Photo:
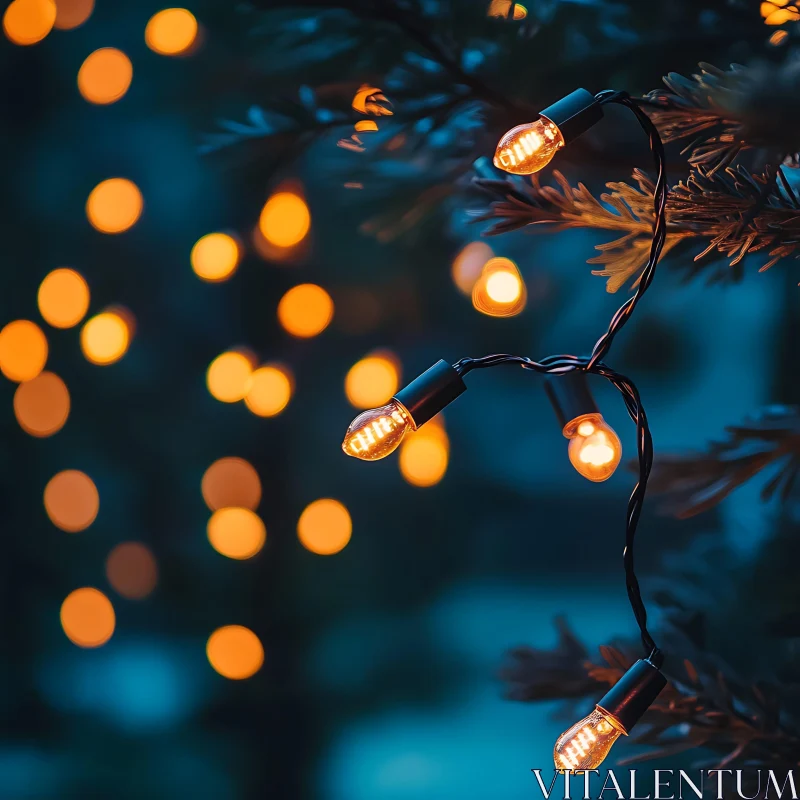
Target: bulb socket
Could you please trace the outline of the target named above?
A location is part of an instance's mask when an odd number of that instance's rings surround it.
[[[558,127],[566,144],[575,139],[603,118],[602,107],[591,93],[584,89],[577,89],[554,104],[541,111],[539,115],[552,122]]]
[[[667,683],[665,676],[649,659],[642,659],[635,663],[597,704],[597,709],[617,722],[626,736],[651,705]]]
[[[425,372],[406,386],[395,395],[394,399],[401,403],[411,417],[415,430],[428,421],[464,392],[467,388],[462,378],[454,368],[444,360],[440,360]]]
[[[584,415],[600,413],[589,388],[586,373],[580,370],[576,370],[559,376],[547,377],[545,384],[545,391],[551,403],[563,431],[570,422]]]

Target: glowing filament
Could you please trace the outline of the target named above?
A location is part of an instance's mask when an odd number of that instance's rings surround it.
[[[564,145],[564,139],[558,127],[549,120],[541,117],[534,122],[518,126],[505,133],[498,144],[494,158],[494,166],[512,174],[525,175],[537,172],[546,166],[552,159],[558,149]]]
[[[593,769],[599,766],[608,754],[613,744],[626,731],[611,717],[606,715],[598,708],[587,717],[577,723],[559,737],[554,747],[554,760],[556,768],[560,770],[568,769],[573,771]]]
[[[388,455],[398,447],[409,428],[413,429],[413,421],[399,402],[392,400],[389,404],[377,409],[368,410],[354,419],[347,431],[342,447],[345,454],[364,460],[378,460]]]
[[[570,439],[568,450],[570,462],[581,475],[592,481],[599,482],[606,480],[613,474],[621,460],[622,450],[620,440],[614,431],[604,420],[601,414],[586,414],[573,420],[564,429],[564,435]]]

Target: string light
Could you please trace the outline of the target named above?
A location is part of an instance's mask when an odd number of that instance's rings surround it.
[[[56,4],[56,15],[54,27],[60,30],[70,30],[78,27],[88,20],[94,9],[94,0],[58,0]]]
[[[66,422],[70,411],[70,396],[66,385],[60,377],[51,372],[43,371],[33,380],[21,383],[15,391],[13,405],[16,418],[22,429],[33,436],[41,438],[51,436],[60,430]]]
[[[46,364],[48,353],[48,346],[46,337],[39,327],[34,323],[28,320],[16,320],[6,325],[0,332],[0,370],[9,380],[20,382],[33,380],[42,370]]]
[[[308,207],[304,199],[298,194],[288,191],[282,191],[274,194],[268,199],[261,212],[259,220],[259,228],[266,241],[279,248],[289,248],[297,246],[307,235],[310,229],[311,219]]]
[[[84,278],[74,270],[67,268],[59,268],[49,273],[40,284],[37,297],[39,310],[44,320],[54,327],[64,329],[77,325],[87,313],[90,301],[89,287]]]
[[[200,238],[192,248],[190,259],[193,271],[203,280],[209,282],[218,282],[225,281],[233,275],[237,268],[241,254],[241,249],[236,239],[225,233],[209,233]]]
[[[56,6],[54,0],[15,0],[7,7],[3,17],[3,26],[5,34],[10,41],[19,45],[32,45],[42,40],[49,34],[53,27],[56,19]]]
[[[262,490],[260,478],[254,467],[245,459],[237,457],[225,457],[217,460],[204,473],[201,483],[201,493],[208,507],[213,511],[227,507],[240,507],[255,510],[260,502]]]
[[[82,351],[86,359],[95,365],[106,366],[112,364],[120,360],[126,353],[130,344],[131,332],[129,324],[123,316],[117,311],[108,310],[91,318],[86,322],[81,330],[80,342]]]
[[[122,542],[112,549],[106,561],[105,570],[108,581],[118,594],[128,599],[137,600],[143,599],[153,592],[157,582],[158,572],[156,560],[149,548],[140,542]]]
[[[110,234],[118,234],[131,228],[138,220],[142,213],[143,203],[142,195],[138,188],[132,181],[122,178],[112,178],[103,181],[94,188],[87,199],[86,210],[88,220],[98,231]]]
[[[363,409],[381,405],[389,401],[398,388],[399,380],[398,362],[393,354],[384,351],[380,351],[359,361],[350,368],[345,379],[345,392],[348,400],[354,407]]]
[[[259,638],[248,628],[238,625],[229,625],[216,629],[208,639],[206,646],[207,657],[214,670],[224,677],[233,680],[243,680],[251,677],[262,668],[264,660],[264,650]]]
[[[258,368],[252,374],[247,392],[244,399],[247,407],[252,413],[262,417],[272,417],[281,413],[286,407],[291,399],[294,387],[293,377],[290,370],[286,366],[278,364],[269,364]]]
[[[246,508],[229,507],[220,509],[214,512],[207,525],[207,536],[213,548],[221,554],[231,559],[242,560],[249,559],[261,551],[266,540],[266,529],[262,520],[252,511]]]
[[[93,481],[89,476],[79,470],[66,470],[56,474],[47,484],[44,491],[44,504],[47,515],[55,526],[67,532],[72,533],[83,531],[93,523],[99,511],[99,494]]]
[[[103,645],[110,639],[114,632],[116,620],[113,606],[107,596],[94,587],[85,587],[74,590],[63,601],[60,611],[60,618],[63,630],[71,642],[82,648],[95,648]]]
[[[346,507],[338,501],[330,498],[323,498],[310,503],[303,511],[298,521],[297,532],[299,540],[306,549],[318,555],[332,555],[338,553],[346,547],[350,540],[352,533],[352,520]]]
[[[334,304],[329,294],[321,286],[306,283],[296,286],[286,292],[279,302],[277,313],[279,322],[286,331],[297,338],[308,338],[318,335],[327,328],[333,318]]]
[[[237,402],[243,399],[249,389],[255,363],[250,355],[244,352],[235,350],[223,353],[212,361],[207,371],[206,380],[209,391],[214,398],[222,402],[229,403]]]
[[[198,28],[197,20],[191,12],[184,8],[169,8],[161,11],[152,16],[145,27],[145,41],[148,47],[155,52],[162,55],[172,56],[184,54],[191,49],[197,38]]]
[[[85,59],[78,72],[77,83],[79,91],[83,98],[92,104],[105,105],[115,103],[126,94],[132,81],[133,73],[132,63],[126,54],[115,48],[108,47],[95,50]]]

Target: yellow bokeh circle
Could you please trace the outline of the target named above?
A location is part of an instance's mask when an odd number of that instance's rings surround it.
[[[201,483],[201,493],[208,507],[213,511],[227,507],[241,507],[254,510],[258,507],[261,497],[262,488],[260,479],[256,470],[249,462],[242,458],[230,456],[218,459],[204,473]]]
[[[74,270],[67,268],[59,268],[49,273],[41,283],[38,291],[37,300],[40,313],[47,323],[57,328],[69,328],[78,324],[83,318],[88,310],[90,299],[90,294],[88,285],[84,278]]]
[[[56,20],[56,6],[54,0],[14,0],[6,9],[3,16],[3,29],[8,39],[12,42],[19,45],[32,45],[44,39],[51,31]]]
[[[282,365],[273,364],[260,367],[252,373],[250,384],[244,399],[249,410],[256,415],[264,417],[271,417],[280,414],[288,404],[291,398],[293,390],[293,379],[290,371]]]
[[[44,504],[47,515],[56,527],[71,533],[82,531],[94,522],[99,510],[99,494],[93,481],[89,476],[79,470],[65,470],[56,474],[48,483],[44,491]]]
[[[103,366],[113,364],[124,356],[129,346],[131,333],[127,321],[118,313],[111,311],[107,311],[90,318],[83,326],[80,337],[81,349],[89,362]]]
[[[243,399],[248,391],[253,370],[253,363],[251,358],[239,351],[229,351],[223,353],[212,361],[207,371],[206,380],[209,391],[214,398],[222,402],[231,403],[237,402]]]
[[[67,637],[76,645],[86,648],[100,647],[112,637],[115,627],[115,613],[112,605],[107,596],[94,587],[84,587],[72,591],[62,603],[60,614],[62,627]]]
[[[143,198],[137,186],[130,180],[123,178],[111,178],[103,181],[94,188],[87,199],[86,208],[87,217],[92,226],[102,233],[116,234],[126,231],[136,223],[141,215],[143,207]]]
[[[217,552],[232,559],[243,560],[251,558],[262,549],[266,540],[266,528],[259,516],[252,511],[246,508],[229,507],[220,509],[214,512],[207,525],[207,534],[209,541]]]
[[[192,249],[190,258],[193,271],[203,280],[210,282],[218,282],[226,280],[236,271],[240,258],[241,253],[239,244],[233,237],[225,233],[216,232],[205,235],[198,240]]]
[[[396,359],[391,355],[374,354],[359,361],[349,370],[345,379],[345,392],[348,400],[355,407],[361,409],[375,408],[388,402],[397,391],[399,383],[399,375]]]
[[[127,92],[132,81],[133,73],[132,63],[126,54],[116,48],[106,47],[94,51],[84,60],[78,72],[77,83],[79,91],[83,98],[93,104],[104,105],[113,103],[121,99]]]
[[[152,16],[146,25],[145,34],[145,42],[150,49],[159,54],[172,56],[184,53],[191,48],[197,38],[198,28],[197,20],[191,12],[184,8],[169,8],[161,11]]]
[[[428,487],[439,483],[445,475],[448,466],[449,456],[449,446],[446,434],[441,430],[429,430],[425,427],[409,436],[404,442],[399,455],[399,465],[402,476],[409,484],[420,487]]]
[[[15,416],[22,429],[34,437],[46,437],[58,432],[66,422],[70,411],[70,396],[66,385],[62,379],[54,373],[44,371],[32,380],[21,383],[15,391],[13,403]]]
[[[297,527],[298,538],[304,547],[314,553],[322,555],[331,555],[339,552],[349,543],[352,532],[352,520],[346,507],[336,499],[324,498],[313,502],[307,506],[300,516]]]
[[[330,295],[320,286],[308,283],[295,286],[284,294],[279,303],[277,311],[279,322],[288,333],[299,338],[308,338],[319,334],[329,325],[333,317],[334,305]]]
[[[275,246],[284,248],[296,246],[306,237],[310,228],[311,220],[309,209],[303,198],[292,192],[278,192],[269,198],[262,210],[259,220],[259,228],[266,241]]]
[[[0,332],[0,371],[9,379],[16,382],[29,381],[36,377],[42,370],[46,364],[48,353],[48,345],[46,337],[40,328],[30,320],[16,320],[6,325]]]
[[[214,670],[224,677],[234,680],[246,679],[258,672],[264,661],[264,650],[259,638],[248,628],[238,625],[229,625],[216,629],[208,639],[206,646],[207,657]]]

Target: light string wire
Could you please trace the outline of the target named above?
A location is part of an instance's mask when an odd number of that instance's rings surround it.
[[[543,375],[562,375],[576,370],[605,377],[620,393],[629,415],[637,427],[638,479],[628,502],[623,560],[628,598],[641,633],[641,637],[648,659],[658,668],[663,662],[663,655],[647,628],[647,613],[635,571],[634,543],[653,460],[653,446],[651,433],[639,392],[633,381],[609,367],[602,359],[609,351],[616,335],[630,318],[638,303],[651,284],[666,236],[666,205],[668,192],[664,146],[656,127],[628,93],[606,89],[594,96],[599,104],[615,103],[623,105],[631,110],[648,136],[657,172],[654,194],[653,238],[649,258],[643,269],[635,292],[614,314],[607,330],[596,343],[589,358],[570,355],[554,355],[537,362],[527,357],[504,354],[497,354],[479,358],[463,358],[452,366],[462,377],[474,369],[494,367],[503,364],[516,364]]]

